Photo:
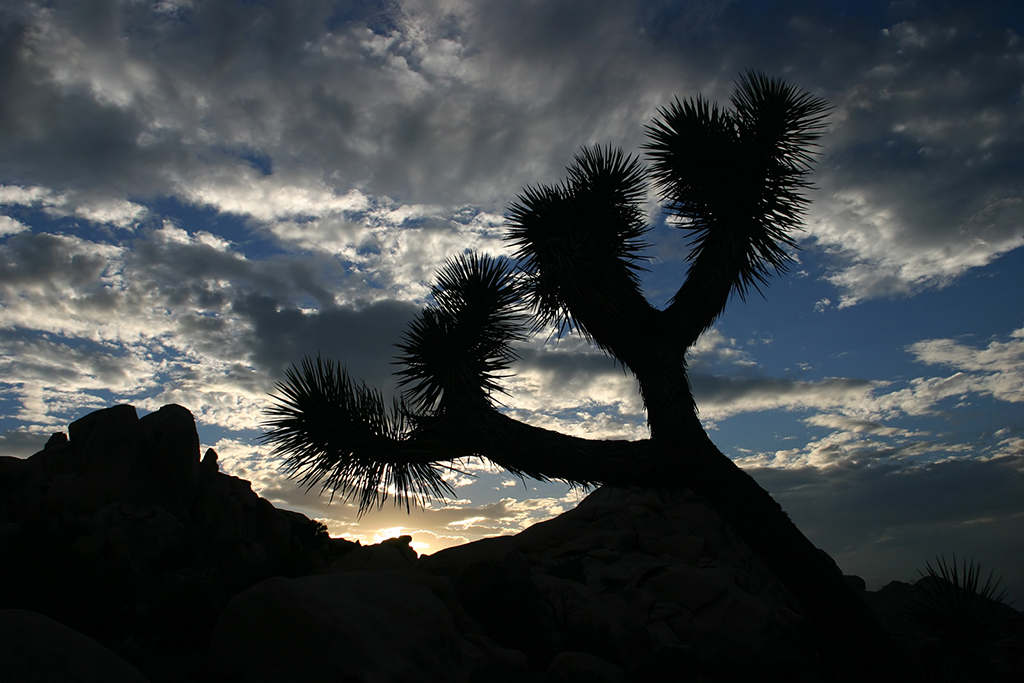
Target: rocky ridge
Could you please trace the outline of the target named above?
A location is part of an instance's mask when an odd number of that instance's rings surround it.
[[[27,460],[0,456],[0,679],[7,681],[34,671],[32,680],[91,680],[68,672],[102,670],[111,681],[281,681],[330,680],[357,682],[610,681],[845,680],[841,671],[828,670],[821,656],[826,649],[794,600],[763,563],[715,512],[684,490],[670,495],[599,488],[571,511],[512,536],[490,538],[417,558],[406,536],[368,547],[329,537],[323,525],[300,514],[278,509],[254,493],[248,482],[220,472],[212,448],[200,459],[194,418],[186,409],[172,404],[140,419],[132,406],[117,406],[85,416]],[[892,612],[892,590],[882,606]]]
[[[257,582],[275,575],[293,576],[322,570],[356,544],[328,537],[325,526],[298,513],[278,509],[252,491],[249,482],[218,471],[216,453],[210,448],[200,460],[195,420],[189,410],[173,404],[140,419],[133,406],[121,405],[89,414],[69,426],[68,434],[56,433],[43,450],[27,459],[0,457],[0,607],[32,610],[88,635],[143,667],[168,672],[158,680],[185,680],[194,668],[203,669],[209,633],[224,606],[233,595]]]

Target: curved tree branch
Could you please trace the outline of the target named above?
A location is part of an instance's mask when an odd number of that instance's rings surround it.
[[[824,101],[778,80],[750,71],[740,81],[732,98],[733,111],[723,111],[698,97],[660,110],[660,118],[647,128],[650,141],[645,148],[653,165],[652,174],[661,187],[670,212],[682,220],[679,227],[691,234],[691,265],[683,284],[666,309],[681,344],[687,349],[721,314],[732,292],[744,298],[751,288],[759,291],[773,273],[786,271],[796,245],[790,233],[799,229],[808,200],[800,193],[811,185],[805,178],[811,169],[814,143],[820,136],[830,107]]]
[[[516,474],[579,484],[691,489],[716,509],[765,560],[822,627],[859,648],[884,646],[888,640],[876,620],[851,591],[830,559],[814,547],[763,488],[716,448],[700,425],[688,381],[685,352],[722,312],[732,292],[743,296],[786,268],[807,200],[801,195],[827,107],[824,102],[779,81],[749,72],[739,83],[728,112],[699,98],[673,104],[649,129],[648,154],[669,209],[692,235],[691,265],[685,281],[665,311],[654,310],[640,291],[637,262],[646,230],[640,203],[646,189],[645,174],[638,161],[610,148],[589,148],[576,158],[563,185],[528,188],[510,208],[508,237],[523,271],[520,282],[504,263],[472,256],[451,261],[440,273],[433,304],[423,311],[400,346],[407,400],[385,410],[379,394],[352,382],[343,370],[308,360],[281,385],[266,437],[302,482],[359,498],[361,511],[381,505],[390,494],[408,506],[411,497],[441,497],[451,492],[442,475],[446,465],[468,456],[482,457]],[[653,438],[642,441],[589,441],[524,424],[496,411],[497,379],[514,357],[510,344],[520,337],[520,301],[532,304],[540,325],[552,323],[580,331],[632,370],[640,385]]]
[[[329,361],[307,359],[288,371],[286,381],[278,384],[261,439],[273,446],[273,454],[284,459],[285,471],[309,489],[319,486],[323,492],[339,493],[343,499],[358,499],[360,514],[383,505],[389,496],[408,508],[413,500],[442,499],[455,495],[443,478],[444,470],[454,469],[457,461],[469,457],[481,457],[517,475],[543,480],[555,479],[582,486],[596,485],[665,487],[665,455],[653,441],[589,440],[521,423],[489,407],[478,406],[414,416],[407,405],[397,404],[387,411],[380,394],[352,380],[345,369]]]
[[[343,371],[308,377],[324,366],[306,362],[301,371],[292,371],[289,384],[279,386],[282,395],[292,395],[296,385],[312,389],[301,405],[278,398],[273,426],[264,439],[297,470],[296,463],[305,464],[304,484],[339,490],[346,498],[359,497],[360,513],[383,505],[389,494],[408,507],[412,499],[422,503],[423,497],[443,498],[449,491],[441,478],[443,471],[464,457],[481,457],[517,475],[543,480],[556,479],[583,486],[604,485],[653,489],[689,488],[715,508],[766,561],[817,621],[831,630],[884,646],[885,635],[846,585],[834,564],[808,541],[766,491],[718,450],[703,432],[688,440],[685,452],[674,452],[665,446],[672,441],[650,439],[637,441],[589,440],[527,425],[489,408],[416,419],[416,426],[399,434],[379,420],[377,408],[336,398],[354,386]],[[334,380],[347,381],[349,386],[334,386]],[[367,476],[367,462],[374,467]],[[308,447],[315,440],[318,450]]]

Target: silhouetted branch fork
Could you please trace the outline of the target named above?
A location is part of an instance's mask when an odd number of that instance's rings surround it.
[[[700,423],[687,376],[686,352],[720,315],[733,293],[742,297],[787,268],[808,200],[802,195],[828,107],[821,99],[759,73],[742,76],[727,111],[698,97],[671,105],[647,128],[649,171],[639,160],[611,147],[587,147],[577,154],[562,184],[526,188],[509,208],[506,240],[515,248],[514,261],[471,254],[454,257],[439,272],[432,297],[399,344],[398,375],[404,398],[387,407],[379,393],[351,380],[343,369],[319,358],[291,371],[269,413],[267,439],[285,459],[286,470],[305,484],[358,499],[361,512],[381,505],[389,495],[408,506],[411,498],[444,497],[452,492],[444,477],[451,463],[475,455],[518,475],[585,485],[692,490],[720,513],[784,582],[816,622],[852,653],[872,652],[876,661],[889,642],[878,623],[845,582],[835,565],[800,532],[770,495],[712,444]],[[633,372],[643,398],[652,438],[634,442],[585,440],[521,423],[498,411],[502,380],[517,356],[513,345],[552,323],[561,331],[578,331]],[[667,210],[690,237],[690,266],[677,293],[664,310],[656,310],[641,292],[639,272],[648,227],[642,206],[650,180],[659,188]]]
[[[302,424],[290,422],[285,408],[278,404],[276,425],[264,439],[275,446],[275,452],[290,458],[291,469],[301,473],[303,483],[357,498],[361,512],[383,505],[389,493],[398,505],[451,493],[443,479],[444,471],[463,458],[480,457],[516,475],[542,480],[560,480],[574,485],[669,490],[689,489],[708,502],[773,569],[815,621],[834,633],[858,637],[882,648],[889,642],[877,623],[845,583],[837,567],[802,534],[771,496],[755,480],[724,456],[702,431],[685,439],[686,447],[671,450],[651,439],[633,441],[584,439],[523,423],[493,409],[418,418],[408,433],[362,438],[376,427],[369,422],[358,430],[337,428],[338,423],[347,425],[360,419],[356,414],[339,415],[337,406],[311,411],[307,403]],[[297,456],[295,439],[313,438],[331,446],[314,458]],[[345,372],[334,371],[333,378],[350,382],[347,392],[356,390]],[[306,363],[305,371],[315,371],[316,364]],[[359,435],[355,441],[346,441],[345,434]],[[347,391],[343,386],[323,395]]]
[[[702,430],[673,451],[655,440],[623,441],[599,441],[577,438],[527,425],[497,412],[488,418],[469,421],[478,427],[463,432],[467,441],[480,455],[510,471],[537,478],[557,479],[573,483],[666,491],[688,489],[708,502],[765,561],[818,623],[834,634],[855,638],[875,648],[880,662],[891,643],[879,623],[844,581],[841,572],[828,555],[814,546],[797,528],[775,500],[750,475],[724,456]]]

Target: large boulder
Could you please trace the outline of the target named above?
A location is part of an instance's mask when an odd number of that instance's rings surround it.
[[[715,675],[786,667],[805,653],[792,651],[792,644],[799,641],[806,625],[796,601],[761,560],[714,511],[688,492],[660,493],[598,488],[572,510],[529,528],[514,537],[498,537],[447,549],[420,559],[421,571],[451,578],[467,611],[497,643],[526,652],[534,668],[550,680],[586,678],[589,664],[603,671],[597,678],[616,678],[621,670],[632,680],[643,680],[680,667]]]
[[[380,571],[348,571],[291,579],[273,578],[236,595],[227,605],[214,630],[210,649],[222,680],[288,683],[295,681],[349,681],[356,683],[456,683],[466,677],[464,654],[467,644],[457,629],[450,609],[428,587],[406,572]]]
[[[224,604],[236,593],[270,577],[323,571],[357,544],[329,538],[323,525],[296,512],[280,510],[254,492],[247,481],[220,472],[212,448],[200,459],[200,443],[193,414],[181,406],[169,405],[140,419],[132,405],[119,405],[87,415],[69,425],[68,434],[56,433],[43,450],[26,459],[0,458],[0,608],[30,609],[82,630],[142,667],[155,682],[191,679],[203,667],[209,635]]]
[[[194,418],[190,411],[180,405],[170,404],[142,418],[139,423],[145,456],[143,463],[163,486],[169,497],[181,497],[194,491],[199,471],[200,459],[200,443]]]
[[[130,664],[94,640],[43,615],[21,609],[0,609],[0,681],[7,683],[149,683],[147,679]]]
[[[200,461],[200,444],[193,415],[180,405],[168,405],[140,419],[132,405],[120,405],[88,414],[68,427],[69,438],[57,433],[42,451],[24,460],[5,458],[0,463],[0,525],[0,540],[11,554],[28,544],[37,547],[52,540],[52,551],[70,551],[71,557],[86,557],[96,569],[115,571],[186,564],[228,566],[240,573],[278,573],[294,563],[324,567],[355,545],[329,539],[323,525],[295,512],[279,510],[252,491],[250,482],[218,472],[216,453],[210,448]]]
[[[193,416],[187,409],[177,405],[168,405],[140,419],[132,405],[118,405],[91,413],[69,425],[68,438],[56,433],[42,451],[27,459],[27,470],[11,497],[17,514],[23,518],[64,513],[89,516],[111,503],[125,503],[173,508],[178,515],[184,514],[188,500],[195,492],[199,460],[199,441]]]

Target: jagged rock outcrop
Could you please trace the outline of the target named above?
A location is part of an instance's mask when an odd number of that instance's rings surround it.
[[[139,419],[133,406],[121,405],[89,414],[69,426],[68,435],[54,434],[43,450],[27,459],[0,457],[0,608],[20,608],[45,614],[100,641],[131,660],[161,671],[162,680],[184,680],[192,668],[203,668],[210,631],[224,605],[236,593],[270,576],[307,574],[324,568],[357,545],[329,537],[323,525],[298,513],[278,509],[252,491],[249,482],[217,471],[216,454],[211,448],[201,460],[194,418],[186,408],[172,404]]]
[[[8,683],[149,683],[145,677],[130,664],[94,640],[43,615],[30,611],[14,609],[0,609],[0,680]]]
[[[763,680],[775,668],[781,673],[810,652],[807,627],[795,601],[765,565],[716,513],[687,492],[663,494],[601,488],[592,493],[574,509],[514,536],[493,538],[444,550],[420,559],[420,572],[451,578],[464,607],[490,637],[504,645],[528,653],[533,667],[547,677],[575,678],[563,671],[577,665],[581,681],[603,666],[601,677],[614,681],[618,671],[629,680],[653,680],[681,670],[710,681],[757,671]],[[578,653],[572,657],[559,657],[566,652]]]
[[[401,681],[428,683],[454,683],[464,679],[465,664],[462,650],[466,642],[456,626],[451,610],[426,586],[410,574],[385,570],[340,572],[288,579],[279,577],[265,581],[237,595],[229,602],[214,631],[211,646],[213,666],[225,680],[276,682],[349,680],[370,683]]]
[[[122,405],[86,415],[29,459],[0,458],[0,607],[34,610],[93,637],[137,665],[154,681],[216,678],[272,679],[269,662],[253,667],[241,663],[280,658],[280,671],[335,671],[338,661],[351,662],[353,680],[391,680],[386,668],[373,673],[367,668],[381,657],[331,659],[344,641],[356,638],[356,621],[407,656],[381,660],[399,669],[416,660],[438,680],[566,680],[595,677],[612,680],[657,674],[656,661],[697,670],[721,659],[761,662],[782,634],[800,626],[795,604],[762,564],[715,513],[683,492],[673,497],[599,489],[572,511],[512,537],[488,539],[417,559],[406,536],[366,548],[328,537],[323,526],[297,513],[280,510],[255,494],[248,482],[219,472],[212,449],[201,459],[193,415],[175,404],[139,419],[133,406]],[[256,633],[325,634],[322,639],[299,638],[308,648],[253,645]],[[423,652],[448,652],[430,667]],[[419,620],[444,625],[425,629],[412,627]],[[446,645],[440,650],[431,638],[443,632]],[[380,615],[347,622],[342,615]]]
[[[688,680],[845,681],[841,672],[823,670],[818,637],[785,587],[718,515],[691,494],[597,489],[573,510],[512,536],[495,537],[417,557],[407,535],[367,547],[328,537],[323,525],[298,513],[278,509],[252,491],[249,482],[219,472],[212,448],[200,459],[194,419],[188,410],[173,404],[140,419],[132,406],[117,406],[85,416],[27,460],[0,456],[0,637],[9,649],[34,628],[53,644],[53,662],[108,667],[123,679],[151,682],[342,680],[357,682],[548,683]],[[907,635],[898,617],[902,602],[913,597],[913,586],[892,584],[878,594],[862,593],[898,637]],[[15,680],[16,667],[48,655],[38,648],[0,662],[0,680]],[[995,681],[1023,660],[1011,653],[991,669]],[[894,672],[895,680],[919,680],[908,672]],[[946,669],[931,667],[930,680]]]
[[[223,612],[212,636],[213,665],[221,677],[267,681],[334,679],[347,675],[358,681],[616,681],[674,680],[679,671],[708,680],[734,680],[737,675],[756,675],[760,680],[791,679],[793,667],[814,656],[813,644],[795,601],[767,568],[713,511],[685,492],[669,495],[599,488],[571,511],[516,535],[486,539],[415,559],[408,536],[352,551],[331,565],[326,575],[267,580],[235,596]]]

